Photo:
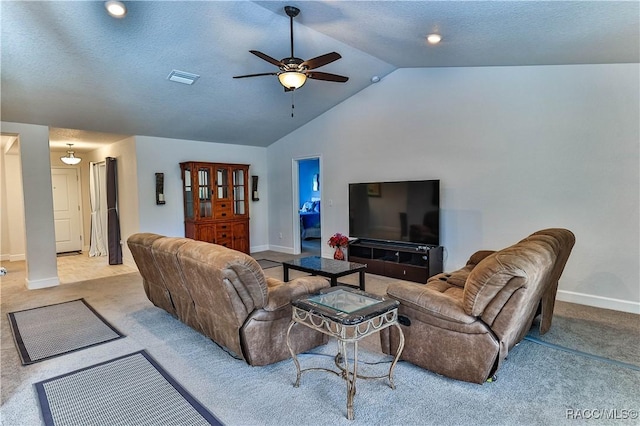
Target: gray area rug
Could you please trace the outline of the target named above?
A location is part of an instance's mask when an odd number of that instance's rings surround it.
[[[640,369],[640,315],[618,313],[618,317],[623,317],[627,320],[614,323],[608,323],[592,318],[581,318],[572,316],[570,311],[568,315],[554,315],[551,329],[545,335],[540,335],[537,320],[531,329],[527,337],[547,343],[560,346],[569,350],[583,352],[617,362],[634,365]]]
[[[70,301],[36,308],[8,313],[9,320],[15,343],[23,365],[27,365],[61,355],[124,337],[119,331],[112,326],[103,318],[83,299]]]
[[[267,269],[275,267],[281,266],[281,263],[279,262],[274,261],[266,259],[258,259],[257,261],[259,265],[260,265],[262,269]]]
[[[226,385],[209,388],[210,398],[215,402],[216,415],[229,425],[364,425],[396,425],[400,426],[437,425],[509,425],[576,424],[575,413],[590,409],[615,410],[619,413],[630,413],[638,408],[636,391],[640,383],[640,373],[524,341],[510,352],[508,359],[501,368],[496,382],[480,385],[456,381],[435,374],[406,362],[400,362],[396,368],[394,378],[396,389],[390,389],[387,379],[358,380],[354,404],[355,420],[346,420],[346,385],[340,377],[320,371],[311,371],[303,374],[300,387],[294,388],[296,373],[292,360],[257,368],[212,351],[196,354],[194,358],[206,365],[205,374],[209,383],[215,380]],[[361,348],[359,352],[359,374],[380,376],[388,369],[387,356]],[[303,355],[299,357],[302,368],[335,368],[333,357],[338,347],[333,340],[327,346],[312,350],[325,355]]]
[[[207,425],[221,425],[223,424],[196,400],[144,351],[134,353],[50,379],[35,384],[45,425]]]

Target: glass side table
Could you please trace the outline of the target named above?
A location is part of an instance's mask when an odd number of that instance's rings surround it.
[[[347,385],[347,418],[352,421],[354,417],[353,407],[357,378],[368,379],[388,378],[390,387],[394,390],[393,372],[404,347],[404,335],[397,321],[398,301],[382,297],[349,287],[338,286],[326,289],[315,295],[309,295],[292,301],[292,319],[287,332],[287,345],[296,367],[297,376],[294,387],[299,387],[302,373],[307,371],[320,370],[333,373],[344,379]],[[336,338],[338,342],[338,353],[334,360],[339,371],[323,368],[310,368],[302,369],[296,355],[292,349],[290,339],[291,328],[297,323],[304,325],[320,332]],[[365,376],[357,374],[358,354],[358,340],[391,326],[397,327],[400,335],[400,343],[387,375],[381,376]],[[349,363],[347,348],[349,343],[353,343],[353,363]]]

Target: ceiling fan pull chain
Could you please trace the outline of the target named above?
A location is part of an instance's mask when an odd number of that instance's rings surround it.
[[[292,103],[291,108],[292,108],[291,115],[292,119],[294,116],[294,107],[295,109],[294,102],[294,92],[296,91],[292,91],[291,94],[292,99]]]

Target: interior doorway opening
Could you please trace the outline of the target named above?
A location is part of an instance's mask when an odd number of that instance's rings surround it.
[[[322,205],[321,200],[321,188],[320,157],[309,157],[311,158],[298,159],[296,164],[297,178],[296,193],[294,197],[294,205],[296,212],[294,219],[299,226],[294,228],[297,237],[293,240],[297,242],[296,246],[301,254],[321,256],[322,227],[321,212]]]

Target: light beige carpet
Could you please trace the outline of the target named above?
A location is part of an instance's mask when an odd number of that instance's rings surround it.
[[[640,385],[640,374],[634,371],[569,354],[524,341],[510,352],[496,383],[481,386],[447,379],[404,362],[398,364],[395,378],[396,390],[392,390],[382,381],[359,381],[355,404],[356,418],[352,423],[345,418],[345,386],[340,378],[319,372],[305,375],[300,388],[294,388],[295,372],[291,359],[265,367],[253,367],[231,357],[210,340],[151,304],[146,298],[138,272],[78,282],[40,290],[25,290],[24,262],[6,263],[9,272],[0,283],[2,313],[85,297],[94,308],[128,337],[22,368],[11,338],[6,314],[1,316],[1,423],[12,426],[42,424],[33,384],[81,368],[145,349],[197,399],[227,425],[356,425],[491,424],[575,424],[575,420],[567,417],[567,409],[637,409],[637,390]],[[627,317],[620,313],[558,302],[555,315],[571,314],[573,308],[595,320],[611,325]],[[389,278],[367,275],[367,290],[381,295],[390,282]],[[268,275],[281,278],[282,270],[281,266],[265,271]],[[307,363],[322,361],[323,357],[308,355],[303,361]],[[261,257],[278,260],[270,254],[260,253]],[[356,282],[356,275],[344,279]]]

